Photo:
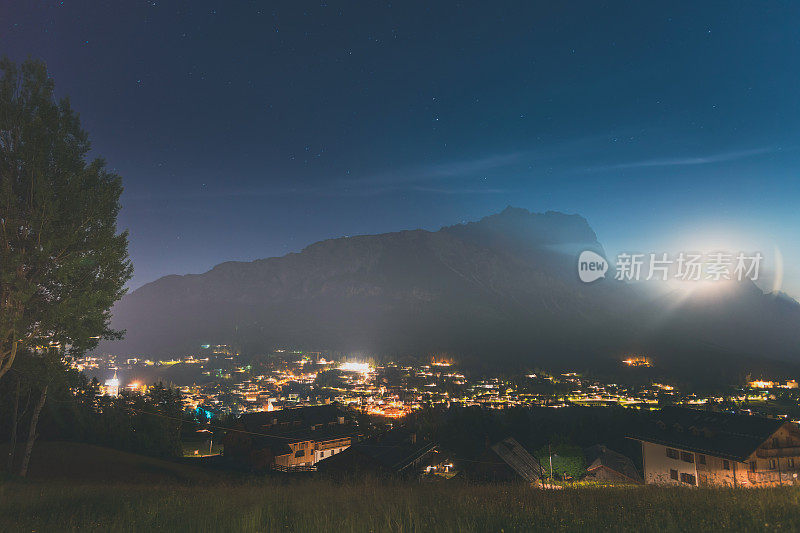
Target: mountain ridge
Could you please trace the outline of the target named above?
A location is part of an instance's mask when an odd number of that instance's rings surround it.
[[[166,356],[193,353],[201,343],[232,344],[247,353],[263,353],[281,347],[402,355],[447,352],[486,360],[531,362],[553,360],[588,361],[600,357],[615,357],[634,346],[657,352],[674,337],[693,349],[714,340],[725,350],[745,346],[756,351],[762,341],[766,357],[798,361],[800,310],[768,296],[744,291],[725,303],[654,300],[636,288],[610,280],[585,285],[577,280],[576,257],[583,249],[604,250],[585,217],[552,211],[537,213],[512,207],[477,221],[446,226],[436,231],[414,230],[336,238],[313,243],[295,253],[247,262],[226,261],[201,274],[165,276],[134,291],[115,305],[113,327],[129,330],[125,340],[102,345],[106,352]],[[761,340],[759,328],[772,336]],[[669,313],[659,308],[669,303]]]

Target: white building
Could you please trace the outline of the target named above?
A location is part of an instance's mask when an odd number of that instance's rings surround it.
[[[103,389],[101,390],[102,394],[116,397],[119,393],[119,380],[115,371],[113,378],[106,380]]]
[[[668,407],[654,414],[652,419],[629,437],[641,442],[644,477],[646,483],[666,485],[751,487],[800,484],[800,427],[786,420],[747,415],[739,415],[674,407]]]

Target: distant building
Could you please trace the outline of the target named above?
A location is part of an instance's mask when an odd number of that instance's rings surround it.
[[[783,385],[776,381],[756,380],[748,382],[748,386],[751,388],[768,389],[777,388],[798,389],[798,382],[795,380],[789,380]]]
[[[669,406],[658,412],[629,437],[641,442],[642,448],[644,478],[646,483],[670,485],[743,487],[789,485],[797,484],[800,471],[800,428],[787,420],[696,410]]]
[[[544,476],[544,470],[538,461],[517,441],[513,437],[509,437],[491,446],[472,464],[467,474],[471,480],[489,482],[505,482],[522,481],[530,483],[538,483]]]
[[[317,466],[319,471],[337,477],[343,477],[367,473],[381,475],[415,476],[425,471],[435,457],[436,447],[435,443],[418,440],[416,433],[404,428],[399,428],[354,444],[344,452],[319,462]]]
[[[224,436],[224,455],[250,467],[256,469],[300,470],[313,468],[316,463],[343,451],[351,445],[355,432],[354,427],[345,413],[334,404],[251,413],[240,416],[234,429]]]
[[[119,393],[119,385],[120,383],[115,370],[113,378],[106,380],[104,385],[100,387],[100,394],[104,395],[116,397]]]
[[[607,483],[636,484],[642,484],[643,480],[632,461],[628,457],[609,449],[603,445],[595,445],[584,450],[584,455],[587,467],[584,479]]]
[[[647,357],[643,356],[631,356],[623,360],[623,363],[628,366],[637,367],[651,367],[652,363]]]

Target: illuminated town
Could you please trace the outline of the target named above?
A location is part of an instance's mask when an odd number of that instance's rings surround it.
[[[796,413],[769,408],[778,391],[798,388],[798,381],[752,380],[740,386],[733,386],[724,394],[705,395],[681,389],[676,385],[654,381],[636,385],[607,382],[574,372],[560,373],[537,372],[510,376],[483,376],[471,374],[450,359],[431,359],[423,363],[376,363],[345,356],[338,358],[318,352],[278,350],[256,363],[243,364],[235,350],[225,345],[204,345],[198,354],[166,360],[85,357],[73,361],[72,367],[91,376],[114,376],[100,381],[99,394],[116,395],[120,391],[143,392],[155,381],[169,381],[181,390],[184,407],[210,418],[331,403],[336,403],[375,417],[398,420],[413,411],[428,407],[479,406],[489,409],[516,407],[537,407],[560,408],[569,406],[618,407],[653,409],[666,405],[738,407],[747,404],[746,412],[756,405],[772,416],[794,417]],[[652,368],[654,362],[643,356],[627,356],[620,360],[622,367]],[[160,376],[171,369],[179,370],[185,381],[180,382],[175,377],[144,380],[141,375]]]

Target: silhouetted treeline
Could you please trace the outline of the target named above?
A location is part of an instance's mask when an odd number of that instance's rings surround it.
[[[41,412],[37,429],[41,440],[68,440],[112,447],[117,449],[161,457],[181,456],[182,452],[180,439],[183,409],[179,392],[160,383],[154,384],[144,394],[122,390],[118,397],[99,396],[99,383],[95,380],[89,381],[83,374],[66,369],[63,378],[50,386],[49,399]],[[5,441],[10,441],[16,412],[17,435],[16,452],[18,456],[27,434],[28,421],[38,395],[36,383],[29,380],[25,374],[17,372],[0,381],[0,433]],[[5,463],[14,459],[3,458]]]

